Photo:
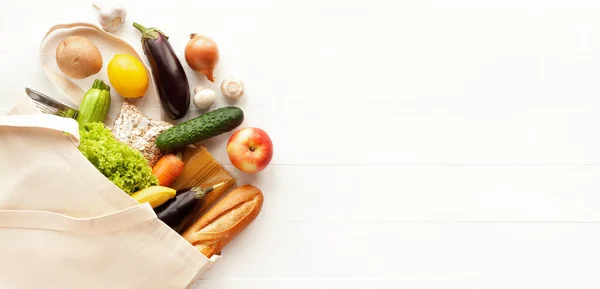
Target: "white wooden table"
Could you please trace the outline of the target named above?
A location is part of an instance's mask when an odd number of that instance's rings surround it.
[[[236,172],[241,183],[251,183],[262,189],[267,199],[262,213],[253,225],[223,251],[224,256],[195,288],[292,289],[318,288],[369,289],[408,288],[600,288],[600,105],[600,2],[579,0],[534,1],[530,0],[333,1],[329,0],[279,1],[145,1],[122,0],[129,13],[126,29],[117,34],[138,45],[140,36],[131,26],[131,21],[157,27],[167,33],[181,57],[188,35],[194,31],[212,36],[221,47],[222,59],[216,74],[240,76],[247,84],[247,94],[239,104],[246,112],[246,125],[264,128],[273,138],[276,152],[270,168],[252,178]],[[45,31],[53,24],[78,21],[97,22],[91,2],[72,0],[39,1],[3,0],[0,5],[0,109],[5,110],[24,94],[25,85],[56,96],[59,92],[48,82],[38,65],[38,45]],[[222,163],[229,164],[224,148],[225,138],[219,138],[211,149]],[[191,83],[216,87],[191,76]]]

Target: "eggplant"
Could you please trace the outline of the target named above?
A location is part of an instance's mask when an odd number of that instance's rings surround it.
[[[177,191],[175,197],[170,199],[161,205],[155,208],[154,210],[158,218],[170,227],[174,229],[178,226],[193,209],[197,205],[203,206],[207,195],[223,183],[204,189],[198,186],[186,188]]]
[[[134,22],[132,25],[142,33],[142,44],[143,50],[149,61],[153,77],[157,88],[157,92],[163,108],[169,118],[175,120],[183,118],[188,112],[191,100],[189,82],[182,65],[169,42],[168,37],[162,32],[154,27],[148,28]]]

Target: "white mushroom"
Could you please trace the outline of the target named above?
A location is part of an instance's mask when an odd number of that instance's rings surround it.
[[[224,96],[233,101],[236,101],[240,99],[244,93],[244,84],[242,80],[232,77],[230,77],[222,81],[221,86],[221,90]]]
[[[93,4],[94,8],[98,11],[98,20],[102,28],[106,31],[110,33],[116,32],[122,25],[125,21],[127,13],[124,7],[119,5],[117,6],[111,6],[105,7],[98,4]]]
[[[206,89],[201,86],[197,86],[194,90],[194,94],[193,101],[195,106],[200,109],[204,110],[210,108],[214,103],[216,99],[216,95],[214,91],[210,89]]]

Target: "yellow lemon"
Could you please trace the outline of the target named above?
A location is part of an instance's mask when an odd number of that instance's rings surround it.
[[[108,64],[107,69],[108,77],[113,88],[122,96],[128,98],[139,98],[145,95],[148,85],[148,75],[145,67],[140,60],[138,60],[135,56],[127,54],[116,54]]]

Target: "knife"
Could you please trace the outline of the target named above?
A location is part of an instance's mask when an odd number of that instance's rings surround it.
[[[56,115],[75,119],[78,114],[78,110],[56,100],[42,93],[26,87],[25,90],[28,96],[33,100],[36,107],[42,111],[43,113]]]

